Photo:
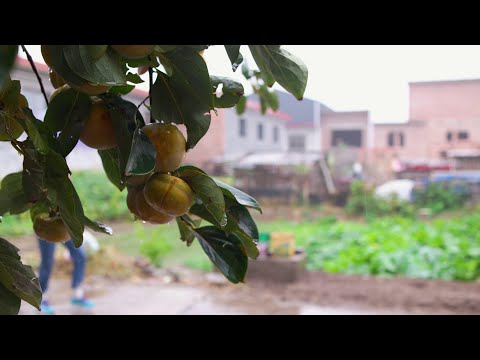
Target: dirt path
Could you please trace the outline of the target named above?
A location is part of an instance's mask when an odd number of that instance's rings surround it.
[[[51,300],[56,306],[58,314],[96,314],[100,315],[117,314],[127,315],[132,314],[176,314],[180,315],[223,314],[238,315],[242,314],[323,315],[404,314],[480,314],[480,284],[402,279],[388,279],[315,273],[306,274],[304,279],[294,284],[281,286],[269,284],[255,283],[235,285],[224,282],[221,277],[186,271],[181,277],[179,282],[165,283],[163,276],[143,280],[139,278],[128,281],[109,280],[101,276],[91,277],[88,282],[88,292],[96,304],[95,310],[88,312],[75,310],[69,303],[69,289],[68,278],[56,278],[52,283],[50,292]],[[22,309],[21,314],[35,314],[36,310],[26,304]]]
[[[349,308],[319,307],[314,304],[306,304],[299,302],[287,302],[281,299],[271,299],[267,302],[261,301],[257,298],[256,302],[246,301],[246,297],[238,298],[231,297],[232,293],[224,289],[214,288],[208,286],[200,287],[189,286],[184,284],[166,284],[158,280],[142,281],[137,283],[96,281],[94,287],[90,289],[91,298],[95,301],[95,308],[91,310],[77,309],[69,304],[69,292],[67,279],[58,279],[50,290],[50,300],[54,304],[58,315],[223,315],[266,314],[304,315],[365,314],[373,313],[364,310]],[[39,314],[36,310],[27,304],[22,304],[21,314],[26,315]],[[266,294],[260,294],[262,301]]]

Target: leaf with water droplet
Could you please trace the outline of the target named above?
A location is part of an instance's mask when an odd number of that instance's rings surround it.
[[[219,222],[222,227],[226,226],[228,222],[228,219],[226,213],[220,222]]]
[[[94,231],[104,233],[112,236],[113,232],[112,228],[109,227],[101,223],[94,221],[91,220],[85,216],[84,217],[84,224]]]

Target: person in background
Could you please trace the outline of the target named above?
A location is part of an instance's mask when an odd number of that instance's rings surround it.
[[[363,168],[360,162],[356,161],[353,165],[353,177],[354,179],[361,180],[362,178]]]
[[[83,286],[86,268],[87,255],[84,245],[76,249],[71,239],[62,244],[68,249],[73,265],[71,284],[72,292],[70,301],[72,305],[87,309],[91,309],[95,304],[86,298]],[[53,315],[55,311],[54,307],[50,304],[48,293],[49,283],[54,264],[54,256],[56,247],[56,243],[46,241],[42,239],[38,239],[39,249],[40,249],[41,261],[39,269],[39,281],[42,293],[41,313]]]

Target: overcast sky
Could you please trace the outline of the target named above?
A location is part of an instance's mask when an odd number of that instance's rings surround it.
[[[450,80],[480,78],[480,46],[475,45],[347,45],[285,45],[285,47],[304,61],[309,69],[309,78],[305,96],[322,102],[337,111],[358,110],[370,110],[373,122],[387,122],[406,121],[408,112],[408,82],[415,81]],[[241,75],[233,73],[223,46],[212,46],[204,53],[211,73],[217,75],[228,75],[241,79]],[[27,47],[36,61],[43,61],[38,46],[31,45]],[[253,61],[246,46],[241,49],[250,65]]]

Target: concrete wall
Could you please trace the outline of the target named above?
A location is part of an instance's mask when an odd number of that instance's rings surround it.
[[[425,121],[426,127],[421,137],[427,145],[427,155],[431,158],[440,158],[442,152],[454,148],[480,148],[480,80],[464,80],[462,81],[447,81],[414,83],[410,83],[410,119]],[[460,131],[467,131],[469,135],[469,140],[461,140],[455,137],[451,142],[447,141],[447,132],[457,133]],[[414,143],[415,148],[421,143]]]
[[[321,131],[311,128],[302,128],[299,127],[295,128],[288,128],[288,137],[292,136],[303,136],[305,139],[305,152],[316,152],[321,150],[321,145],[320,141],[321,135]],[[288,142],[287,145],[288,147]]]
[[[225,110],[220,109],[217,116],[213,111],[212,114],[210,128],[206,135],[198,142],[194,149],[188,150],[184,163],[197,166],[201,168],[205,168],[209,162],[217,157],[222,155],[225,151]],[[180,128],[186,137],[186,132],[185,127],[181,124]]]
[[[234,109],[225,109],[225,156],[242,156],[252,152],[286,151],[288,147],[288,142],[286,129],[284,121],[268,114],[264,115],[254,110],[248,109],[242,115],[238,115]],[[240,118],[245,119],[246,127],[246,133],[244,137],[240,136]],[[259,124],[263,124],[263,138],[261,141],[257,135],[257,128]],[[277,127],[279,136],[277,142],[274,142],[274,127]]]
[[[428,150],[428,142],[425,137],[426,129],[426,125],[424,122],[416,121],[412,121],[404,124],[375,124],[375,148],[379,151],[376,153],[387,153],[393,156],[395,154],[401,159],[428,159],[429,155]],[[395,133],[403,133],[404,139],[404,144],[403,148],[397,141],[393,147],[388,145],[388,134],[392,132]]]
[[[361,131],[362,141],[362,149],[366,149],[371,142],[370,138],[373,134],[369,129],[369,115],[368,111],[354,111],[350,112],[335,112],[322,114],[321,123],[322,139],[321,137],[322,150],[326,151],[331,147],[332,133],[335,130],[357,130]]]

